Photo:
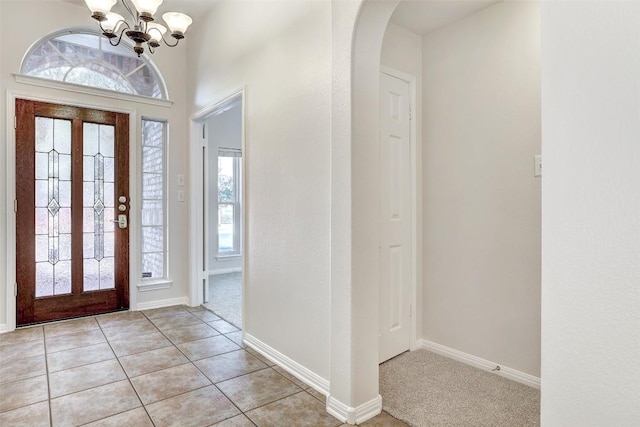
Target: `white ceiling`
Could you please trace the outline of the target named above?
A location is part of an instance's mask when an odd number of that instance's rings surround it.
[[[423,35],[435,30],[448,24],[461,19],[499,2],[495,0],[403,0],[396,8],[391,18],[391,22],[412,32],[419,35]]]
[[[499,0],[402,0],[391,17],[391,22],[419,35],[423,35],[441,27],[470,15],[501,1]],[[163,12],[171,10],[179,11],[190,15],[194,20],[211,10],[218,0],[165,0],[158,11]],[[60,0],[70,3],[86,7],[84,0]],[[122,7],[119,3],[114,10],[124,14]]]
[[[192,17],[195,21],[197,17],[202,15],[209,11],[217,1],[215,0],[164,0],[158,11],[163,13],[169,11],[176,11],[184,13]],[[62,1],[86,7],[86,4],[84,0],[62,0]],[[113,10],[124,15],[123,9],[119,2]]]

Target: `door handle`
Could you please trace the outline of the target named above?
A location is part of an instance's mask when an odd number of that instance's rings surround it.
[[[123,214],[119,214],[117,220],[112,220],[113,223],[117,223],[119,228],[122,229],[128,228],[127,227],[128,225],[127,220],[127,216]]]

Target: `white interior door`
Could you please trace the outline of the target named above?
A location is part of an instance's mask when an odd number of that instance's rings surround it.
[[[412,188],[411,184],[410,103],[409,82],[381,72],[380,121],[380,163],[381,181],[380,218],[380,254],[379,361],[382,362],[410,349],[411,288],[412,270],[411,199]]]

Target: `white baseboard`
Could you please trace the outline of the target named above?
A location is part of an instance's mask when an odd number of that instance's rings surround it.
[[[0,334],[3,333],[9,332],[8,328],[6,324],[0,324]]]
[[[158,300],[140,303],[137,303],[135,310],[137,311],[148,310],[158,308],[160,308],[177,305],[188,305],[189,301],[188,297],[180,297],[178,298],[166,299],[162,300]]]
[[[209,275],[218,275],[237,272],[242,272],[242,267],[236,267],[234,268],[228,268],[212,270],[208,271]]]
[[[347,406],[330,395],[327,401],[327,412],[335,417],[342,422],[353,425],[362,423],[372,418],[381,413],[382,409],[382,399],[379,394],[377,397],[355,408]]]
[[[298,379],[316,390],[326,396],[329,396],[329,381],[321,377],[315,373],[291,359],[249,334],[244,333],[244,343],[285,370],[296,377]]]
[[[540,378],[499,364],[494,362],[471,355],[424,339],[419,339],[416,348],[428,350],[441,355],[486,371],[494,373],[498,375],[534,388],[540,389],[541,382]],[[501,366],[499,371],[491,371],[497,366]]]

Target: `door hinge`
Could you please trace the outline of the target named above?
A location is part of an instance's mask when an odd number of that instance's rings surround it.
[[[14,285],[14,296],[16,296],[17,298],[18,292],[18,284],[17,281]]]
[[[18,203],[17,199],[14,199],[14,212],[17,213],[18,209]]]
[[[206,138],[205,133],[205,126],[207,125],[203,124],[202,127],[202,139],[205,139]]]
[[[413,109],[409,108],[409,119],[411,122],[412,118],[412,110]]]

